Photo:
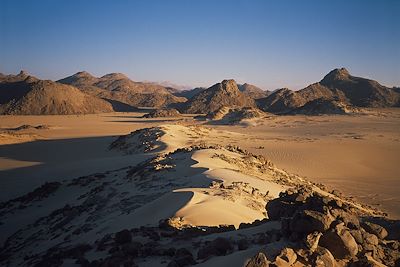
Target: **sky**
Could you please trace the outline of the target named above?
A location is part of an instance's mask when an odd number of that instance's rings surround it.
[[[0,0],[0,73],[17,73],[22,69],[40,78],[57,80],[83,70],[98,76],[113,72],[122,72],[135,81],[169,81],[177,84],[191,86],[209,86],[224,79],[234,78],[240,83],[246,82],[271,90],[284,87],[299,89],[319,80],[333,68],[346,67],[352,75],[370,78],[388,86],[400,86],[400,0],[339,0],[335,1],[315,0],[279,0],[275,1],[259,0],[132,0],[86,1],[70,0]]]

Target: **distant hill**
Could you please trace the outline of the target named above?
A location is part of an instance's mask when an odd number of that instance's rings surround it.
[[[220,83],[218,83],[207,89],[202,91],[194,96],[181,106],[184,106],[180,109],[185,113],[205,113],[214,112],[223,107],[255,107],[255,101],[241,92],[240,92],[236,82],[233,80],[225,80]]]
[[[332,99],[327,99],[319,98],[308,102],[304,105],[293,110],[288,113],[291,114],[298,114],[311,115],[334,114],[347,114],[354,113],[358,112],[358,109],[346,104],[341,101],[337,101]]]
[[[352,105],[362,107],[386,107],[399,106],[399,94],[392,88],[386,87],[373,80],[353,76],[344,68],[339,69],[335,69],[325,76],[320,82],[320,84],[330,89],[337,89],[342,92]]]
[[[4,75],[0,76],[0,114],[37,115],[72,114],[102,113],[100,112],[112,112],[113,108],[112,104],[106,101],[84,93],[75,87],[47,80],[40,80],[23,72],[17,75]]]
[[[331,100],[330,105],[335,105],[340,102],[340,105],[360,107],[392,107],[399,106],[400,102],[400,94],[395,89],[386,87],[375,81],[363,78],[351,76],[345,68],[336,69],[327,74],[320,82],[312,84],[298,91],[293,91],[286,88],[275,91],[268,96],[257,100],[257,104],[261,110],[282,114],[290,112],[293,113],[301,107],[312,101],[319,99],[326,100]],[[328,104],[329,101],[320,101],[319,104],[323,103]]]
[[[239,91],[240,91],[245,95],[253,99],[257,99],[267,97],[270,93],[270,91],[266,91],[261,89],[256,86],[246,83],[244,84],[237,84]],[[185,97],[185,98],[189,99],[203,91],[207,89],[208,88],[202,87],[198,87],[193,89],[187,90],[177,91],[179,92],[174,93],[174,95],[179,96]]]
[[[248,84],[249,83],[246,83],[242,84],[238,84],[238,87],[240,91],[251,98],[256,99],[258,99],[266,97],[270,94],[270,91],[266,91],[254,85]]]
[[[165,107],[173,103],[186,102],[185,98],[175,96],[170,92],[174,90],[154,83],[149,83],[135,82],[131,80],[123,74],[119,73],[111,73],[98,78],[86,72],[78,72],[78,73],[60,80],[58,82],[75,86],[82,90],[83,92],[106,99],[118,101],[135,107]]]
[[[184,90],[174,93],[174,95],[187,98],[187,99],[191,99],[194,96],[202,92],[208,88],[202,87],[198,87],[188,90]]]

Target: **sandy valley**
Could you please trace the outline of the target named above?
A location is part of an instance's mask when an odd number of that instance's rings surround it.
[[[356,198],[365,203],[373,205],[389,213],[391,217],[400,218],[400,195],[398,190],[400,186],[398,156],[400,152],[400,111],[391,109],[369,115],[347,116],[272,116],[259,121],[254,125],[220,125],[206,124],[205,127],[227,132],[216,137],[202,136],[204,143],[211,143],[237,145],[253,153],[264,155],[280,168],[307,178],[311,181],[324,184]],[[140,117],[145,113],[108,113],[110,114],[55,116],[3,116],[0,122],[0,128],[4,131],[24,125],[47,125],[48,129],[29,129],[13,131],[12,137],[0,135],[0,165],[1,201],[27,192],[46,181],[59,180],[122,167],[141,160],[132,155],[128,156],[108,150],[109,144],[116,136],[126,134],[138,129],[166,124],[198,125],[205,122],[195,120],[189,115],[182,118],[173,118],[145,119]],[[23,136],[15,141],[15,136]],[[9,190],[16,187],[21,190]]]

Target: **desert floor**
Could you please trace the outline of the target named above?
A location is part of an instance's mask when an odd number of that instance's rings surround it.
[[[210,140],[214,143],[237,145],[254,153],[266,156],[278,167],[307,178],[312,181],[326,185],[356,199],[384,210],[393,218],[400,218],[400,165],[398,160],[400,153],[400,110],[390,109],[371,113],[371,115],[341,116],[272,116],[250,125],[225,125],[205,124],[205,126],[221,131],[221,135]],[[193,120],[192,115],[181,118],[157,119],[141,119],[142,113],[114,113],[75,116],[0,116],[0,201],[4,201],[30,191],[44,182],[68,179],[83,175],[121,168],[143,160],[143,155],[126,155],[108,149],[109,144],[119,135],[126,134],[137,129],[165,124],[202,124],[206,122]],[[22,125],[47,125],[48,129],[9,130]],[[228,135],[226,131],[239,133]]]

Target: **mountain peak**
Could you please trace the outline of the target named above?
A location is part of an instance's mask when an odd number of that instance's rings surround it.
[[[240,92],[237,84],[235,80],[233,79],[226,79],[228,80],[223,80],[221,83],[218,87],[222,90],[233,93],[238,93]]]
[[[27,71],[23,70],[21,70],[18,75],[19,76],[29,76],[29,73]]]
[[[108,79],[128,79],[128,78],[125,74],[119,73],[111,73],[107,74],[101,77],[103,80],[103,78]]]
[[[78,72],[72,76],[81,77],[92,77],[94,76],[89,73],[90,72],[85,71],[82,71]]]
[[[229,86],[236,85],[237,87],[237,84],[235,80],[233,79],[226,79],[222,81],[221,84],[225,86]]]
[[[336,68],[328,73],[321,81],[322,84],[326,84],[331,82],[344,80],[348,80],[350,76],[350,74],[346,68]]]

